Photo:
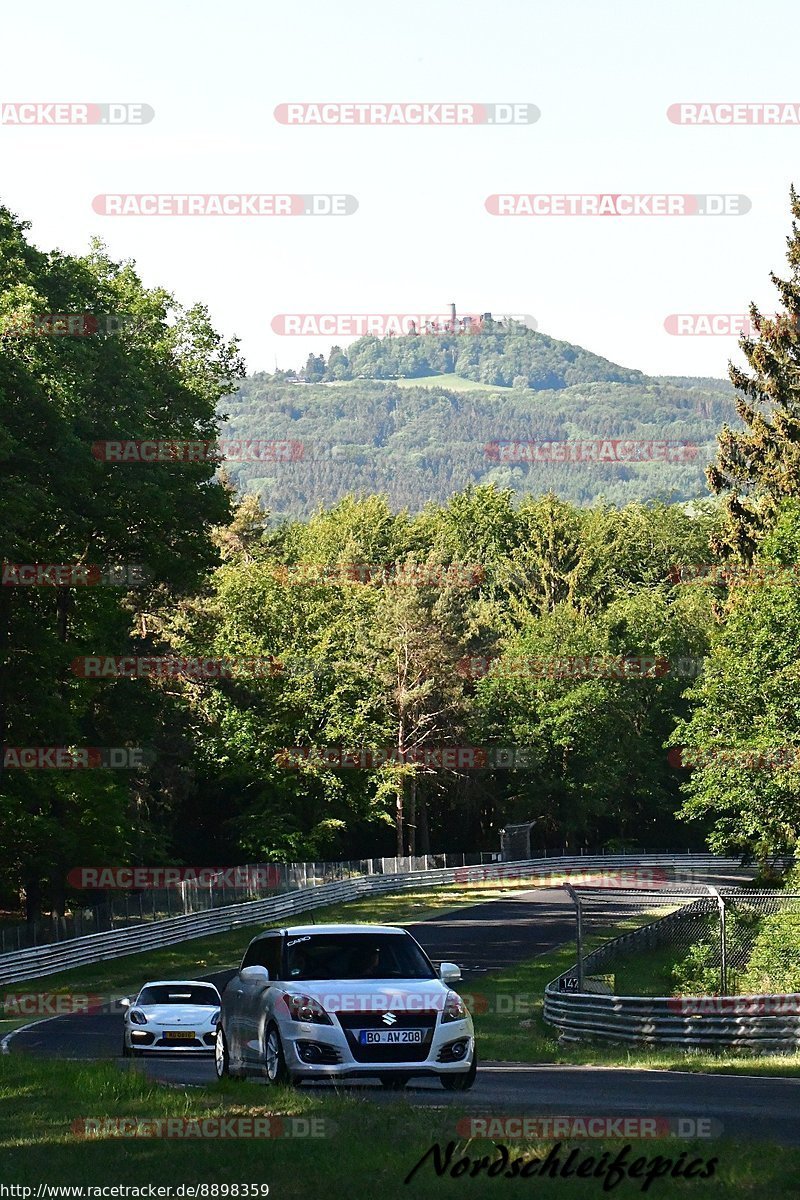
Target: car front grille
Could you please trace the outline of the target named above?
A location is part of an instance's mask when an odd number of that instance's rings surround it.
[[[395,1022],[389,1025],[383,1020],[383,1012],[339,1012],[333,1013],[346,1035],[349,1048],[356,1062],[370,1064],[409,1062],[421,1062],[427,1059],[438,1015],[436,1009],[416,1012],[397,1012]],[[424,1035],[422,1043],[402,1044],[398,1043],[363,1045],[357,1040],[360,1029],[402,1030],[407,1029],[423,1029]]]
[[[179,1051],[188,1047],[196,1048],[204,1045],[199,1039],[174,1039],[160,1038],[154,1043],[155,1047],[164,1048],[168,1048]]]

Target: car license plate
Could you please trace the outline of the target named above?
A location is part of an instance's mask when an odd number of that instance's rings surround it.
[[[361,1029],[360,1034],[360,1043],[365,1045],[376,1044],[421,1044],[424,1039],[424,1031],[420,1029],[386,1030],[373,1030]]]
[[[181,1031],[166,1031],[164,1037],[168,1040],[194,1040],[195,1036],[195,1031],[183,1030]]]

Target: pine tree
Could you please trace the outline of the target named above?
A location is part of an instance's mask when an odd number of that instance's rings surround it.
[[[739,342],[752,372],[748,373],[730,362],[728,375],[737,391],[736,410],[746,428],[737,431],[725,425],[719,434],[716,460],[707,468],[707,479],[712,492],[724,495],[725,525],[714,546],[715,550],[750,562],[760,541],[773,525],[776,514],[784,499],[800,495],[800,283],[800,198],[793,185],[790,191],[792,230],[787,242],[791,278],[783,279],[771,272],[770,277],[779,294],[784,309],[773,318],[762,315],[755,304],[750,304],[750,317],[757,336],[743,335]]]

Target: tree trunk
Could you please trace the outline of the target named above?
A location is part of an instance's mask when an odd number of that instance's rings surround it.
[[[395,816],[396,836],[396,854],[398,858],[403,856],[404,850],[404,825],[403,800],[404,780],[398,781],[396,796],[396,812]]]
[[[408,833],[408,847],[409,855],[413,858],[416,854],[416,809],[417,787],[417,777],[415,772],[411,777],[409,781],[409,793],[407,809],[406,822]]]
[[[430,852],[429,833],[427,815],[427,802],[424,792],[419,796],[418,811],[419,849],[420,855],[428,856]]]
[[[42,894],[38,875],[32,870],[25,870],[23,878],[23,885],[25,908],[25,918],[27,923],[31,924],[41,919]]]

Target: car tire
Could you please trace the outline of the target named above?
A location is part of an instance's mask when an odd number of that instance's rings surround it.
[[[387,1074],[380,1076],[380,1082],[384,1089],[391,1090],[401,1090],[405,1088],[409,1082],[410,1076],[398,1074]]]
[[[132,1057],[132,1050],[130,1046],[128,1046],[126,1041],[123,1037],[122,1049],[121,1053],[123,1058],[128,1058]]]
[[[268,1082],[272,1085],[290,1085],[294,1082],[287,1067],[281,1039],[277,1026],[272,1024],[267,1028],[265,1051],[265,1071]]]
[[[459,1074],[440,1075],[440,1081],[442,1086],[445,1090],[452,1091],[466,1091],[471,1089],[475,1082],[477,1072],[478,1058],[476,1049],[473,1049],[473,1056],[469,1071]]]
[[[215,1041],[214,1050],[214,1057],[215,1073],[218,1080],[222,1080],[231,1077],[229,1052],[227,1042],[221,1025],[218,1025]]]

